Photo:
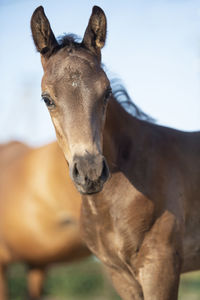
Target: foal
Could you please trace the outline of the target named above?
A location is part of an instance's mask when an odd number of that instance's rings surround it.
[[[106,17],[101,8],[94,6],[82,43],[78,43],[70,36],[66,36],[61,42],[56,40],[42,7],[38,7],[32,16],[31,27],[34,41],[37,49],[40,53],[44,72],[42,83],[42,96],[49,110],[56,132],[58,141],[68,162],[71,176],[78,190],[83,194],[82,201],[82,214],[81,219],[84,238],[89,247],[103,262],[111,275],[113,283],[120,296],[125,300],[177,300],[179,280],[181,272],[200,269],[200,132],[187,133],[149,123],[131,115],[119,104],[111,92],[110,83],[101,65],[101,49],[104,45],[106,37]]]

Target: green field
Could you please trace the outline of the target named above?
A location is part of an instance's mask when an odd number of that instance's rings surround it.
[[[47,300],[100,300],[119,300],[120,298],[114,291],[107,277],[104,272],[101,264],[93,258],[89,258],[89,259],[76,263],[65,265],[64,264],[52,267],[49,271],[45,282],[44,295],[42,299]],[[8,271],[8,281],[11,300],[22,300],[26,298],[26,269],[24,265],[20,264],[17,264],[10,267]],[[179,294],[179,300],[200,300],[200,272],[193,272],[182,276]]]

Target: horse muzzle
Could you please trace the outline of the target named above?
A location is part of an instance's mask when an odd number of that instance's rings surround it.
[[[94,155],[88,154],[85,156],[76,156],[73,161],[73,165],[70,173],[73,180],[79,192],[83,194],[92,194],[100,192],[103,188],[104,183],[106,182],[109,176],[109,171],[106,160],[105,159],[102,155]]]

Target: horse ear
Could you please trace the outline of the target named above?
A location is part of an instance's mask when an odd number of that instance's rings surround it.
[[[104,12],[100,7],[96,6],[94,6],[92,12],[88,25],[86,29],[82,43],[84,46],[95,54],[100,58],[101,58],[101,53],[100,51],[103,47],[105,43],[106,38],[106,34],[107,24],[106,17]]]
[[[41,54],[47,56],[45,57],[49,57],[53,51],[58,45],[58,44],[52,30],[50,26],[50,24],[44,12],[43,6],[39,6],[34,12],[31,19],[31,29],[34,42],[37,49]]]

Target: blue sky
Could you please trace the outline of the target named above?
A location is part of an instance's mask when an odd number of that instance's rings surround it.
[[[134,102],[146,112],[158,120],[158,123],[184,130],[200,130],[200,1],[194,0],[126,0],[122,1],[110,0],[91,0],[73,1],[61,0],[57,1],[19,0],[0,0],[0,35],[1,39],[0,56],[1,99],[0,122],[0,142],[12,139],[18,139],[35,145],[39,145],[55,139],[54,131],[46,108],[40,99],[40,84],[42,73],[39,54],[35,50],[30,33],[30,18],[35,8],[42,4],[56,36],[66,32],[72,32],[83,36],[93,5],[98,5],[102,7],[107,15],[108,25],[108,35],[106,45],[102,53],[104,63],[112,76],[121,78]]]

